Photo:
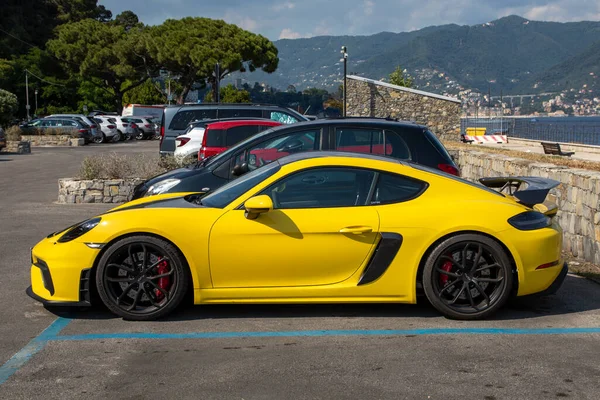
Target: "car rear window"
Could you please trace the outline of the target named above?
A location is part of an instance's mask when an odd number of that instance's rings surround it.
[[[258,132],[258,127],[254,125],[249,126],[244,126],[234,127],[227,129],[209,129],[206,141],[206,147],[230,147],[254,135]]]
[[[169,126],[169,130],[185,130],[188,124],[193,121],[207,119],[212,119],[216,118],[216,109],[198,109],[196,110],[184,110],[177,112],[170,122]]]

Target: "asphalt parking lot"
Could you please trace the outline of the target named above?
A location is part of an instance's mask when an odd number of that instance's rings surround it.
[[[108,398],[131,399],[162,398],[227,399],[486,399],[551,399],[556,398],[597,399],[600,388],[600,285],[570,274],[558,295],[505,308],[493,320],[473,322],[451,321],[439,316],[429,305],[365,305],[255,306],[242,305],[186,307],[164,321],[139,323],[120,320],[99,306],[88,310],[48,311],[24,294],[29,282],[29,248],[48,233],[109,209],[110,205],[56,205],[57,178],[75,175],[84,156],[101,151],[136,152],[157,152],[158,141],[56,149],[33,149],[33,155],[0,155],[0,325],[0,399]]]

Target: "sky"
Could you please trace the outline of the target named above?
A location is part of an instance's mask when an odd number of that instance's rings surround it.
[[[395,32],[411,31],[434,25],[453,23],[461,25],[471,25],[488,22],[504,16],[515,14],[533,20],[566,22],[587,20],[600,21],[600,0],[324,0],[116,0],[99,0],[98,3],[104,5],[116,15],[125,10],[131,10],[146,24],[153,25],[160,24],[166,19],[193,16],[221,19],[250,31],[261,34],[272,40],[287,38],[299,38],[326,35],[368,35],[384,31]]]

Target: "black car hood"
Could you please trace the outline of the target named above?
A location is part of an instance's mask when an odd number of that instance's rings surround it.
[[[183,179],[193,175],[197,175],[206,171],[205,167],[184,167],[180,168],[166,172],[162,174],[146,180],[143,184],[148,188],[156,183],[161,182],[167,179]]]

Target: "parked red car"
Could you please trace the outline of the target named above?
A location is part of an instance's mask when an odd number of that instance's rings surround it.
[[[201,160],[218,154],[230,147],[258,133],[271,128],[282,125],[280,122],[273,121],[264,119],[266,120],[239,120],[233,121],[217,122],[206,125],[201,147],[198,153],[198,159]]]

